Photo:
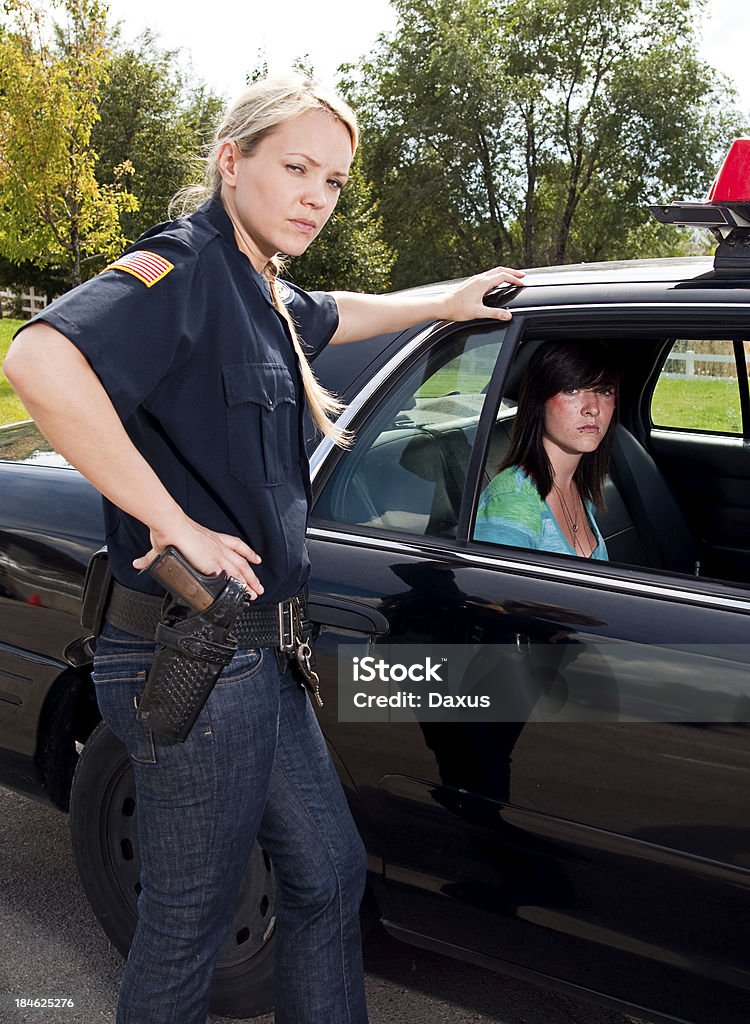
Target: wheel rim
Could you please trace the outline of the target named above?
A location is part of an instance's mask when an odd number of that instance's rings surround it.
[[[134,931],[137,920],[137,900],[140,893],[140,861],[136,820],[136,797],[132,768],[127,761],[113,774],[103,806],[102,824],[103,860],[117,895],[127,909]],[[275,885],[273,867],[267,854],[256,841],[249,859],[232,924],[217,959],[217,969],[236,967],[260,953],[273,936],[275,925]]]

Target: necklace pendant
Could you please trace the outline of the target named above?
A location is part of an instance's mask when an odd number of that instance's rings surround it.
[[[578,523],[574,523],[572,527],[572,531],[575,535],[578,531]]]

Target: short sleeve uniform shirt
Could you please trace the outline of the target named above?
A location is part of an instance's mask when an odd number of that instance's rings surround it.
[[[273,306],[269,285],[236,245],[232,224],[218,199],[211,200],[193,215],[152,229],[106,271],[56,300],[38,316],[70,339],[86,357],[108,393],[131,439],[187,516],[210,529],[240,536],[263,558],[256,571],[264,587],[263,602],[275,602],[293,595],[305,581],[310,569],[304,542],[311,485],[303,441],[304,393],[298,363],[284,319]],[[158,594],[159,587],[133,569],[130,562],[150,549],[148,529],[104,499],[106,536],[115,577],[125,586]],[[334,298],[284,285],[285,300],[310,359],[330,341],[339,321]]]

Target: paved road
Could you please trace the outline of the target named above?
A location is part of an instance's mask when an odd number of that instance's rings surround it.
[[[122,962],[100,930],[78,885],[69,845],[67,816],[0,788],[0,836],[3,844],[0,865],[0,1020],[6,1024],[93,1024],[112,1021]],[[633,1018],[549,993],[541,989],[406,946],[377,930],[367,940],[365,954],[371,1024],[544,1024],[638,1024]],[[23,996],[74,999],[75,1009],[16,1009],[14,999]],[[228,1018],[214,1017],[211,1024],[231,1024]],[[257,1019],[259,1024],[272,1024],[273,1015]]]

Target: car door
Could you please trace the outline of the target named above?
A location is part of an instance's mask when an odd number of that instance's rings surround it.
[[[747,942],[750,812],[745,794],[750,766],[750,736],[746,728],[750,594],[742,587],[674,574],[472,542],[470,512],[482,483],[491,430],[513,404],[498,405],[520,339],[534,333],[534,317],[516,314],[512,327],[442,328],[373,384],[374,401],[364,403],[353,449],[318,474],[310,542],[313,565],[312,596],[335,603],[318,641],[319,668],[329,697],[322,724],[342,765],[380,887],[381,907],[394,933],[519,972],[536,971],[566,983],[698,1021],[734,1021],[748,997]],[[352,660],[368,656],[386,664],[416,649],[463,651],[462,684],[467,694],[500,693],[506,700],[496,717],[422,716],[400,708],[352,709],[348,685]],[[580,311],[566,319],[571,337],[581,332]]]

